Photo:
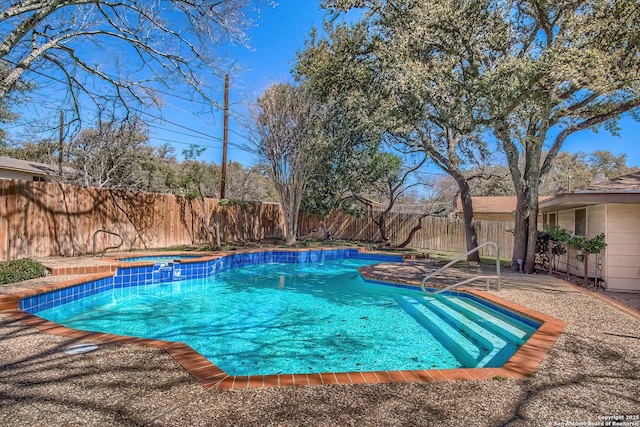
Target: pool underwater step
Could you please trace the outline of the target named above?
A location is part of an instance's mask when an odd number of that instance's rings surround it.
[[[497,336],[491,331],[469,318],[442,303],[442,298],[427,297],[425,298],[418,298],[419,302],[427,307],[445,322],[453,328],[469,338],[480,350],[480,354],[481,358],[476,359],[477,365],[483,367],[507,344],[507,341]]]
[[[466,304],[464,301],[453,302],[448,298],[418,297],[396,296],[396,301],[402,308],[435,337],[467,367],[498,367],[505,363],[523,341],[522,336],[528,335],[526,331],[511,327],[519,333],[504,330],[490,324],[491,320],[499,320],[502,324],[506,323],[490,313]],[[465,308],[458,312],[459,303]],[[479,314],[470,310],[480,310]]]
[[[499,314],[490,308],[473,302],[473,301],[457,297],[458,298],[444,298],[440,299],[441,303],[450,307],[454,310],[462,314],[466,317],[488,329],[493,333],[508,342],[513,342],[518,345],[522,345],[533,331],[533,328],[527,327],[520,328],[501,319]]]
[[[459,297],[449,298],[436,297],[439,303],[445,306],[451,307],[453,312],[470,320],[493,336],[497,337],[503,344],[496,345],[491,353],[484,358],[478,365],[482,367],[501,367],[529,337],[534,332],[534,328],[524,325],[519,327],[500,318],[501,315],[492,309],[474,301]]]
[[[396,295],[394,298],[399,305],[422,326],[430,333],[450,352],[466,367],[472,367],[476,365],[478,360],[485,356],[482,353],[482,349],[459,331],[442,321],[442,319],[432,311],[414,298],[410,297]]]

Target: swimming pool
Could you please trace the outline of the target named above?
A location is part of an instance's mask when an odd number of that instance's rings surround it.
[[[138,256],[122,258],[118,258],[118,261],[123,262],[145,262],[164,263],[168,263],[173,262],[177,260],[191,260],[200,258],[204,255],[189,255],[178,254],[174,255],[154,255]]]
[[[465,294],[450,295],[440,298],[426,297],[420,290],[363,281],[356,268],[378,262],[382,259],[340,258],[323,254],[299,253],[278,259],[259,256],[267,263],[230,262],[216,274],[193,279],[149,282],[142,286],[115,286],[69,302],[36,310],[38,316],[77,329],[184,342],[231,375],[265,375],[285,373],[297,374],[315,372],[355,372],[501,366],[538,327],[538,323]]]

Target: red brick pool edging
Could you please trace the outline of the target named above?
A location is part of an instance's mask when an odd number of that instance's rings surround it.
[[[111,276],[113,272],[90,275],[77,279],[10,294],[0,295],[0,312],[14,320],[49,334],[78,339],[94,340],[99,342],[141,345],[164,350],[207,389],[235,389],[333,384],[375,384],[397,382],[420,382],[507,379],[517,379],[534,374],[544,357],[566,326],[565,322],[499,298],[484,292],[473,290],[460,290],[542,323],[539,328],[516,352],[501,368],[464,368],[440,370],[428,370],[352,372],[242,376],[229,375],[200,354],[184,343],[75,330],[44,319],[32,314],[19,310],[19,300],[26,297]],[[368,275],[366,271],[360,271],[366,279],[382,280]],[[416,285],[412,282],[407,282],[408,285]]]

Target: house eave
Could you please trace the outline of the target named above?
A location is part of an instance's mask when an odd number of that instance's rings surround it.
[[[636,204],[640,203],[640,192],[635,191],[611,193],[581,191],[579,192],[563,194],[540,202],[539,207],[540,213],[544,213],[561,210],[579,208],[591,205],[611,203]]]
[[[50,172],[36,169],[17,167],[0,167],[0,170],[11,172],[15,171],[16,172],[26,173],[29,174],[36,176],[40,176],[44,177],[49,175],[52,173]]]

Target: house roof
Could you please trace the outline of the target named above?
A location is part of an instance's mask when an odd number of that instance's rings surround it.
[[[58,167],[54,165],[31,161],[27,161],[4,156],[0,156],[0,169],[19,171],[29,173],[38,176],[43,176],[56,174],[58,170]]]
[[[587,205],[607,203],[640,203],[640,171],[636,172],[612,179],[596,180],[586,186],[578,188],[573,191],[546,200],[540,204],[541,211],[546,212],[561,209],[568,209],[586,206]]]
[[[510,214],[516,210],[517,202],[517,197],[513,196],[476,196],[472,198],[473,209],[474,213],[506,213]],[[462,212],[462,204],[459,196],[457,199],[457,206],[456,208],[458,212]],[[550,197],[548,196],[541,196],[538,200],[544,200]]]
[[[571,193],[575,194],[596,193],[640,193],[640,171],[609,180],[607,179],[590,184],[586,186],[576,189]]]

